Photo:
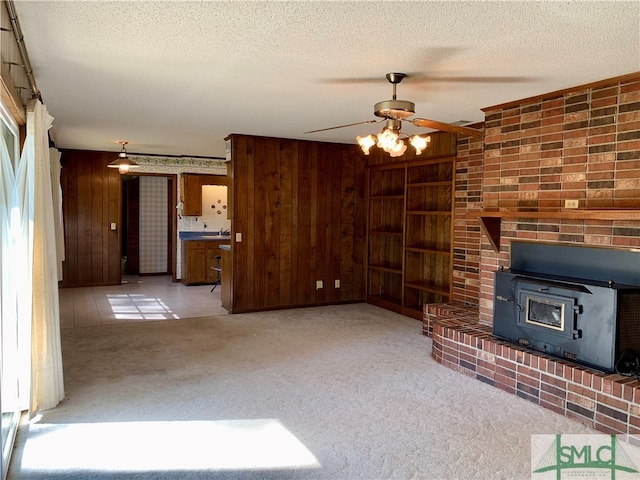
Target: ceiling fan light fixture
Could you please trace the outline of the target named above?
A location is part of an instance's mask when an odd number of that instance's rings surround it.
[[[407,146],[404,141],[400,139],[401,131],[400,133],[401,121],[396,119],[387,119],[386,125],[378,135],[369,135],[365,137],[357,136],[356,139],[362,150],[365,155],[369,155],[370,148],[374,145],[388,153],[393,157],[400,156],[405,153]]]
[[[382,149],[386,151],[391,148],[398,143],[399,139],[399,135],[396,131],[386,128],[381,132],[381,133],[377,135],[377,147]]]
[[[368,135],[364,137],[358,136],[357,135],[356,139],[364,154],[369,155],[370,148],[375,145],[376,145],[377,141],[376,137],[372,135]]]
[[[397,99],[397,86],[407,75],[403,73],[393,72],[386,75],[388,82],[392,84],[393,90],[392,99],[379,102],[374,105],[374,115],[386,120],[386,125],[380,134],[363,137],[357,136],[356,138],[365,155],[369,155],[370,148],[375,145],[394,157],[403,155],[408,147],[405,138],[415,149],[416,155],[420,155],[426,148],[431,136],[416,135],[412,137],[401,131],[402,121],[409,121],[413,126],[429,128],[462,135],[476,137],[483,137],[483,131],[467,127],[423,118],[409,119],[415,112],[415,104],[409,101]],[[383,120],[374,120],[306,132],[310,133],[351,126],[364,123],[377,123]]]
[[[131,168],[138,168],[139,166],[135,161],[131,160],[128,156],[125,146],[129,142],[125,141],[121,141],[117,143],[121,143],[122,147],[117,159],[107,165],[110,168],[118,168],[119,174],[124,174],[128,173]]]
[[[405,143],[400,139],[399,132],[399,128],[385,128],[381,133],[377,135],[377,147],[382,149],[391,156],[394,157],[403,155],[407,147]]]
[[[384,150],[392,157],[397,157],[402,156],[405,152],[407,148],[406,144],[402,141],[398,141],[396,144],[389,147]]]
[[[425,148],[426,150],[427,144],[431,141],[430,136],[424,137],[418,135],[414,135],[410,140],[410,144],[414,147],[416,151],[416,155],[420,155]]]

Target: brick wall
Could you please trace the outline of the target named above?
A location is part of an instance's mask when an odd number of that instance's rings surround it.
[[[455,188],[454,221],[453,295],[454,300],[470,304],[477,305],[480,291],[480,272],[481,244],[482,238],[478,219],[470,217],[469,213],[473,211],[480,211],[482,206],[483,152],[483,139],[463,138],[458,140],[457,149]]]
[[[614,248],[640,247],[640,216],[632,214],[625,220],[575,220],[544,217],[544,212],[563,212],[565,199],[579,199],[579,209],[640,209],[640,73],[617,78],[485,109],[485,136],[483,142],[474,143],[469,139],[461,139],[458,145],[454,249],[454,300],[479,306],[480,323],[491,324],[493,301],[493,271],[499,266],[509,266],[509,241],[519,240]],[[500,252],[495,252],[485,236],[480,234],[479,221],[472,213],[483,210],[516,212],[512,217],[502,219]],[[517,218],[517,212],[539,212],[540,218]]]

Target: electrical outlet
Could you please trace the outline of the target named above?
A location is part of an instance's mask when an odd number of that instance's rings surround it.
[[[242,233],[236,233],[235,235],[235,239],[236,243],[241,243],[242,241]]]
[[[316,289],[321,289],[325,288],[323,286],[323,281],[321,280],[317,280],[316,283]]]
[[[565,202],[565,208],[571,209],[575,209],[579,207],[579,200],[577,199],[566,199]]]
[[[334,287],[335,289],[339,289],[340,287],[340,281],[341,280],[338,279],[334,280]]]

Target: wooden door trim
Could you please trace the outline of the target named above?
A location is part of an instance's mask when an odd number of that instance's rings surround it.
[[[130,172],[129,175],[138,177],[143,176],[167,177],[169,181],[168,189],[169,201],[167,214],[167,218],[169,226],[169,233],[167,255],[169,268],[166,274],[171,274],[172,278],[172,282],[178,282],[177,275],[177,248],[178,244],[177,215],[177,211],[175,207],[177,204],[177,184],[178,174],[171,174],[147,172]],[[121,202],[124,200],[121,197]]]

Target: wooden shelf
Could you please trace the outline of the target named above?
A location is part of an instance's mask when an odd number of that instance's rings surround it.
[[[402,309],[401,313],[405,315],[418,320],[422,320],[424,315],[423,308],[423,304],[419,304],[415,305],[405,305]]]
[[[448,288],[435,285],[425,281],[410,281],[404,283],[404,286],[408,288],[413,288],[419,290],[427,291],[433,293],[445,296],[449,296],[449,292]]]
[[[418,319],[422,318],[424,304],[451,301],[452,269],[453,198],[454,192],[454,156],[446,156],[425,161],[400,163],[391,167],[375,167],[370,170],[368,181],[368,271],[367,302]],[[404,278],[411,278],[413,282],[405,282]],[[403,195],[394,195],[402,191]]]
[[[401,299],[399,298],[387,295],[369,295],[369,298],[374,298],[385,302],[397,304],[401,304]]]
[[[382,271],[395,274],[402,275],[402,270],[401,266],[396,268],[390,266],[369,264],[368,268],[372,270]]]
[[[402,313],[402,300],[399,298],[393,297],[386,295],[367,295],[367,302],[378,307],[393,311],[397,313]]]
[[[532,218],[571,219],[618,220],[640,220],[640,209],[583,210],[575,209],[566,209],[559,211],[528,211],[524,212],[520,211],[468,211],[467,215],[472,217],[509,218]]]
[[[407,165],[406,208],[403,289],[403,312],[416,318],[421,318],[424,304],[451,301],[452,265],[452,254],[451,241],[453,230],[454,163],[451,158],[425,164]]]
[[[407,246],[406,248],[405,246],[405,251],[430,254],[441,255],[449,256],[451,251],[447,250],[441,250],[429,248],[416,247],[412,246]]]
[[[603,220],[607,221],[626,220],[633,220],[640,221],[640,210],[636,209],[585,210],[575,209],[566,209],[559,211],[468,211],[467,216],[474,218],[479,218],[481,228],[489,240],[495,252],[499,252],[501,243],[501,219],[547,219],[570,220]]]
[[[451,216],[453,212],[449,211],[438,211],[432,210],[434,211],[414,210],[409,210],[405,213],[408,215],[438,215]]]
[[[407,187],[411,188],[412,187],[426,187],[447,186],[451,186],[452,184],[451,180],[446,180],[444,181],[437,181],[421,182],[411,183],[407,184]]]
[[[380,231],[370,231],[369,234],[372,235],[383,235],[394,236],[398,236],[403,237],[403,232]]]
[[[372,200],[386,200],[390,199],[395,200],[404,200],[404,194],[399,194],[401,195],[371,195],[369,198]]]

